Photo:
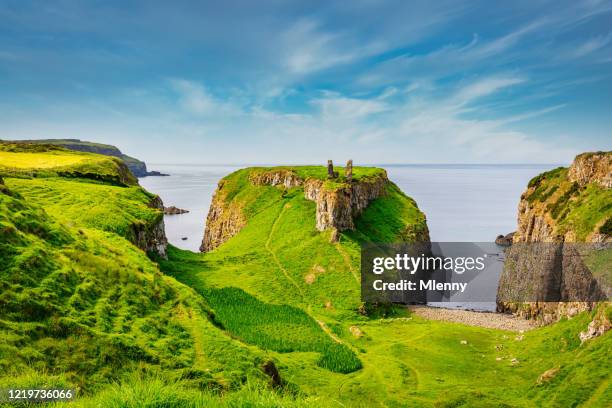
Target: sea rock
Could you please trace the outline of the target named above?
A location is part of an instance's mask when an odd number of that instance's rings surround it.
[[[495,240],[495,244],[502,246],[508,246],[512,245],[513,240],[514,232],[505,235],[498,235]]]
[[[189,213],[189,211],[187,210],[181,209],[174,206],[169,206],[171,207],[164,207],[164,214],[167,215],[176,215],[180,214]]]
[[[170,176],[169,174],[158,172],[160,171],[146,171],[146,168],[145,170],[145,174],[137,177],[157,176],[164,176],[162,177]]]

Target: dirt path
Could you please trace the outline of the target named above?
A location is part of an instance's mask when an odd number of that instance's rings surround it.
[[[425,306],[409,306],[408,308],[416,315],[431,320],[446,321],[481,327],[513,331],[517,332],[530,330],[536,327],[534,323],[530,321],[510,315],[498,313],[470,311],[469,310],[449,309]]]

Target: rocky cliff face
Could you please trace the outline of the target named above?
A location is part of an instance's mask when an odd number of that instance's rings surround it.
[[[606,244],[612,242],[609,226],[612,215],[612,193],[610,182],[612,152],[580,154],[568,169],[560,168],[540,175],[531,181],[526,191],[522,194],[518,210],[518,228],[513,238],[513,246],[506,251],[506,260],[499,284],[497,298],[498,311],[509,312],[547,324],[566,316],[572,316],[582,311],[593,309],[601,300],[610,299],[610,282],[603,275],[595,273],[592,265],[587,265],[585,253],[591,253],[597,246],[583,244],[579,242]],[[601,248],[610,251],[609,245]]]
[[[351,230],[355,229],[354,219],[360,215],[370,202],[382,196],[385,191],[385,186],[388,181],[386,175],[357,182],[347,183],[333,187],[327,187],[325,181],[314,179],[308,179],[304,185],[305,198],[316,203],[316,228],[320,231],[330,229],[334,229],[338,231]]]
[[[227,196],[225,187],[225,181],[221,179],[214,194],[207,217],[205,231],[202,243],[200,249],[201,252],[207,252],[212,250],[219,246],[238,233],[246,224],[246,220],[239,205],[234,202],[227,202]]]
[[[165,233],[165,227],[163,217],[163,210],[164,208],[162,200],[156,195],[149,204],[149,207],[160,210],[160,216],[156,221],[150,224],[143,223],[141,222],[132,224],[133,243],[146,252],[149,253],[155,254],[165,259],[167,258],[167,254],[166,254],[168,242]]]
[[[303,185],[303,180],[294,172],[288,169],[281,169],[279,170],[274,170],[251,174],[249,178],[250,182],[254,185],[284,186],[286,188],[291,188]]]
[[[590,183],[595,183],[606,189],[612,188],[612,154],[609,152],[597,152],[595,153],[585,153],[577,156],[572,164],[569,168],[568,175],[569,180],[573,182],[577,182],[580,186],[584,186]]]
[[[289,189],[299,187],[304,189],[304,197],[308,200],[314,201],[316,205],[316,228],[320,231],[333,229],[332,239],[337,239],[339,231],[351,230],[355,228],[354,219],[360,215],[370,202],[385,194],[385,185],[390,182],[385,173],[378,176],[368,177],[358,181],[346,182],[336,182],[332,180],[323,180],[316,178],[310,178],[302,179],[294,170],[281,168],[260,172],[254,172],[249,175],[249,182],[256,186],[275,186]],[[240,206],[232,201],[227,203],[225,188],[225,183],[223,179],[219,184],[213,198],[207,218],[205,233],[200,250],[206,252],[217,247],[238,233],[246,224],[246,219],[242,213]]]

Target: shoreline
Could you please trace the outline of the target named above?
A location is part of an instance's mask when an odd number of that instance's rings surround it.
[[[417,316],[430,320],[444,321],[463,324],[473,326],[517,332],[522,332],[534,329],[538,326],[532,321],[526,320],[512,315],[486,311],[480,311],[457,309],[451,309],[421,305],[411,305],[406,307]]]

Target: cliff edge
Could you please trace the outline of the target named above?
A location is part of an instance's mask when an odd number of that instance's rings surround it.
[[[330,178],[325,174],[325,167],[307,166],[295,167],[253,168],[241,170],[221,180],[214,194],[208,215],[201,251],[206,252],[213,250],[237,234],[247,223],[253,199],[248,191],[273,187],[285,191],[297,189],[305,199],[315,203],[315,215],[313,221],[317,231],[331,231],[330,239],[334,242],[339,239],[339,232],[356,230],[356,221],[370,203],[387,195],[389,190],[400,191],[387,177],[386,172],[382,169],[356,167],[350,177],[342,176]],[[428,241],[429,237],[424,215],[421,227],[416,228],[412,225],[405,228],[419,233],[407,234],[413,239]],[[410,203],[416,207],[416,203],[404,196]]]
[[[509,312],[547,324],[566,316],[572,316],[584,310],[591,310],[600,301],[609,299],[611,294],[609,257],[612,240],[612,152],[595,152],[578,155],[569,168],[559,168],[541,174],[531,180],[521,198],[518,209],[518,227],[513,239],[513,244],[506,252],[506,260],[499,284],[497,296],[497,309],[501,312]]]
[[[61,146],[66,149],[75,151],[100,154],[107,156],[115,157],[123,161],[127,166],[133,175],[137,177],[156,176],[161,176],[166,175],[156,171],[148,171],[146,163],[133,157],[127,155],[115,146],[106,144],[84,141],[77,139],[41,139],[39,140],[23,140],[11,141],[11,143],[42,144]]]

